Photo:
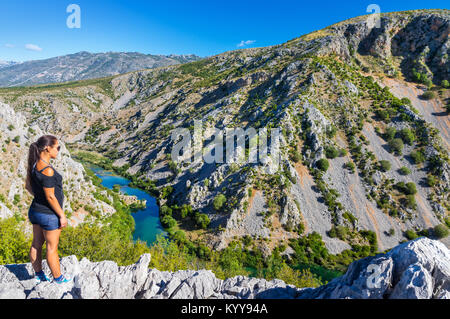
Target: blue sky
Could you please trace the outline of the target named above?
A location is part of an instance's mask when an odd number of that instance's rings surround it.
[[[201,56],[209,56],[236,49],[252,47],[260,47],[282,43],[299,36],[352,17],[366,14],[367,5],[374,3],[380,6],[381,12],[436,8],[448,9],[448,1],[435,0],[421,1],[411,0],[407,1],[383,0],[357,1],[309,1],[279,0],[273,1],[257,0],[233,0],[211,1],[189,0],[182,1],[96,0],[45,0],[41,1],[19,0],[0,0],[0,60],[23,61],[41,59],[84,51],[94,52],[127,51],[151,54],[195,54]],[[77,4],[81,10],[81,28],[68,29],[66,22],[69,15],[65,9],[71,4]]]

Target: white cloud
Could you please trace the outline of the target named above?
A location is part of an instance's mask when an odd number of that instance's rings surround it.
[[[240,42],[237,46],[238,47],[242,47],[247,45],[252,44],[257,41],[253,40],[250,40],[244,41],[244,40]]]
[[[6,46],[5,47],[9,48],[13,48],[16,46],[13,44],[8,43],[4,45]]]
[[[25,47],[27,50],[36,51],[43,51],[41,50],[43,49],[38,46],[34,44],[26,44]]]

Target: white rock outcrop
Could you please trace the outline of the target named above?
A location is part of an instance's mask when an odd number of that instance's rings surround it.
[[[262,299],[266,298],[301,299],[335,299],[339,298],[370,299],[392,298],[415,299],[435,298],[450,299],[450,251],[441,242],[425,238],[419,238],[396,247],[387,253],[369,257],[353,262],[343,276],[336,278],[326,285],[316,288],[297,288],[277,279],[271,281],[240,276],[220,280],[209,270],[182,270],[175,272],[160,271],[156,269],[149,269],[150,254],[143,254],[135,265],[119,266],[113,261],[91,262],[85,258],[80,261],[74,256],[65,257],[61,259],[62,272],[74,278],[71,282],[63,284],[48,282],[37,283],[34,278],[31,264],[0,265],[0,299],[30,299],[34,298],[53,299],[148,299],[152,298],[163,299],[171,298],[186,299],[246,299],[253,298]],[[49,268],[44,261],[44,271],[49,274]]]

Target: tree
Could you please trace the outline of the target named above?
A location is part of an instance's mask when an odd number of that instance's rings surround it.
[[[355,168],[356,168],[354,163],[349,161],[349,163],[348,161],[345,165],[344,163],[344,167],[348,169],[353,173],[355,172]]]
[[[323,158],[323,159],[318,160],[316,164],[317,167],[321,170],[325,172],[327,171],[329,167],[329,163],[327,159]]]
[[[417,191],[416,186],[414,182],[408,182],[407,184],[406,182],[405,194],[409,195],[413,195],[417,193]]]
[[[390,140],[394,139],[395,136],[397,132],[395,127],[387,127],[384,134],[384,137],[386,141],[390,141]]]
[[[437,178],[436,177],[432,175],[428,175],[427,178],[427,183],[429,187],[431,187],[435,186],[437,182]]]
[[[208,216],[206,214],[200,213],[197,212],[195,215],[195,219],[197,226],[198,226],[203,229],[207,229],[208,225],[210,224],[210,220]]]
[[[217,211],[221,209],[223,205],[226,201],[226,199],[225,195],[221,194],[219,194],[214,198],[213,203],[215,210],[217,210]]]
[[[404,98],[401,99],[401,103],[405,105],[411,105],[411,102],[409,98],[404,97]]]
[[[332,159],[333,159],[339,156],[339,150],[331,146],[327,146],[325,149],[325,153],[327,158]]]
[[[417,206],[416,201],[414,195],[407,195],[406,198],[406,205],[407,207],[412,209],[416,209]]]
[[[167,215],[165,215],[161,220],[162,225],[165,227],[170,229],[171,228],[175,227],[177,224],[176,220],[171,216]]]
[[[404,166],[399,169],[399,173],[402,175],[409,175],[411,172],[412,171],[408,168]]]
[[[192,213],[192,207],[190,205],[184,204],[183,204],[182,208],[181,206],[180,214],[182,218],[185,218]]]
[[[395,155],[401,155],[404,145],[402,139],[398,138],[395,138],[390,141],[389,142],[388,144],[392,152],[394,152]]]
[[[413,133],[410,129],[406,128],[404,128],[399,132],[401,137],[403,141],[409,145],[412,145],[415,139],[415,137]]]
[[[421,95],[421,98],[425,100],[430,100],[435,98],[436,96],[434,92],[432,91],[426,91],[425,93]]]
[[[404,235],[407,239],[412,240],[418,238],[418,237],[417,233],[413,230],[406,230],[404,233]]]
[[[449,234],[449,230],[446,225],[442,224],[438,224],[440,225],[436,225],[433,229],[433,234],[439,239],[447,237]]]
[[[389,161],[385,160],[382,160],[380,161],[379,162],[380,167],[379,165],[381,171],[386,172],[390,170],[391,168],[391,163]]]
[[[415,164],[419,164],[425,162],[426,158],[424,153],[422,151],[418,150],[416,151],[412,151],[410,155],[413,160]]]
[[[164,216],[168,215],[166,216],[172,216],[172,210],[169,206],[165,205],[162,205],[160,211],[160,215]]]
[[[389,112],[386,110],[378,110],[377,109],[376,114],[378,117],[379,118],[384,121],[388,121],[389,119]]]
[[[289,155],[291,155],[290,157],[293,162],[298,163],[302,158],[301,153],[296,149]]]

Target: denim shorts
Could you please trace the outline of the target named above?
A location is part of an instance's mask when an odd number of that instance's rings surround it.
[[[28,216],[31,223],[39,225],[41,228],[47,231],[55,230],[59,228],[60,228],[61,224],[60,225],[60,220],[56,214],[50,214],[38,212],[31,209],[29,209]]]

